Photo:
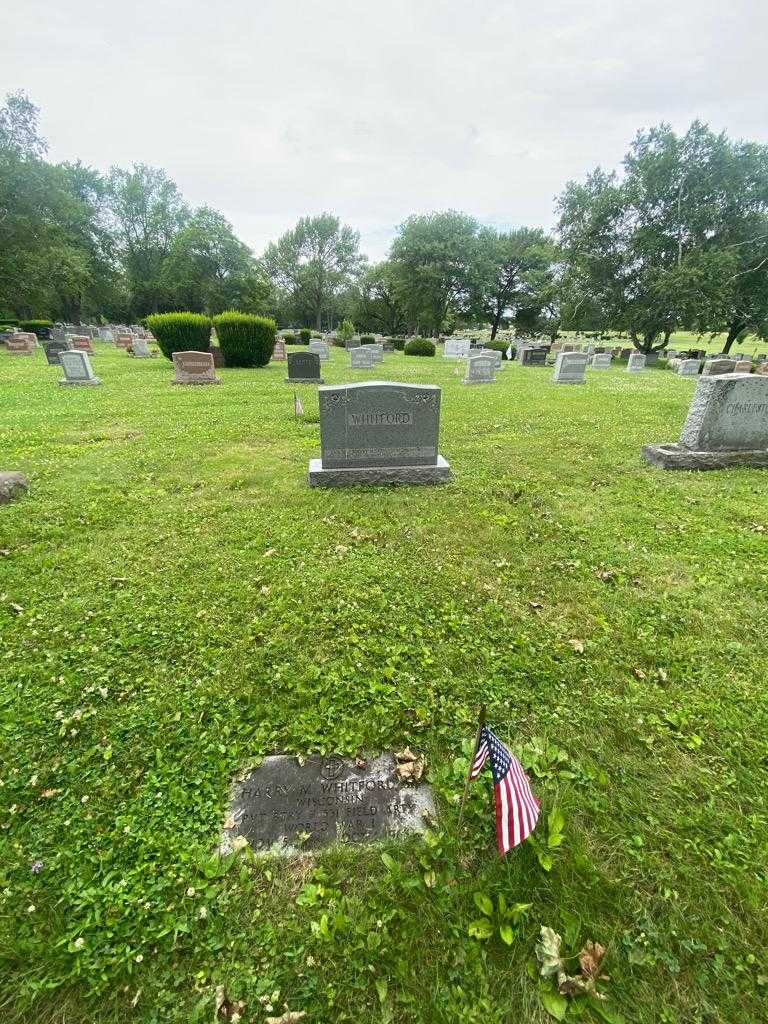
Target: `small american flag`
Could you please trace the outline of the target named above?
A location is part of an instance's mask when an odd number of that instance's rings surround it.
[[[521,764],[490,728],[483,724],[479,733],[477,746],[469,775],[469,780],[476,779],[489,758],[494,784],[497,842],[499,851],[502,855],[521,843],[534,831],[539,815],[539,803],[533,793]]]
[[[294,411],[296,417],[303,415],[304,411],[303,406],[300,399],[296,393],[294,393]]]

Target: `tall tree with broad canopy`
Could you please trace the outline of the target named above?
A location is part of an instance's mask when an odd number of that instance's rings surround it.
[[[472,216],[456,211],[450,210],[426,215],[411,216],[401,226],[391,248],[390,260],[396,271],[398,295],[405,309],[410,330],[423,334],[438,334],[448,322],[450,313],[469,311],[475,282],[479,224]]]
[[[360,235],[350,227],[341,223],[338,217],[325,213],[318,216],[301,218],[296,226],[267,247],[261,262],[274,285],[288,296],[290,304],[299,311],[302,307],[310,311],[316,329],[321,330],[323,315],[330,311],[333,299],[360,271],[365,261],[359,250]]]
[[[514,317],[520,308],[540,306],[544,300],[542,290],[550,285],[550,272],[555,256],[555,245],[543,230],[524,227],[501,233],[491,227],[483,227],[477,232],[477,255],[472,300],[473,305],[484,322],[491,323],[491,340],[495,339],[503,318]]]
[[[131,170],[112,167],[108,181],[111,224],[117,250],[127,277],[135,312],[142,315],[167,308],[171,301],[164,275],[164,265],[169,256],[176,235],[189,219],[189,210],[176,185],[167,175],[165,171],[142,164],[135,164]]]
[[[366,268],[360,276],[356,291],[353,320],[366,329],[389,335],[403,334],[407,327],[407,314],[399,295],[397,284],[397,269],[391,262],[385,260]]]
[[[727,330],[726,351],[745,329],[766,334],[768,255],[768,146],[732,141],[697,121],[680,137],[666,124],[638,133],[624,161],[623,177],[597,169],[582,183],[570,182],[558,200],[558,232],[566,260],[594,302],[609,314],[612,327],[628,330],[636,347],[645,353],[663,347],[672,332],[681,326],[702,332]]]
[[[265,312],[270,293],[269,283],[258,267],[249,248],[235,236],[232,226],[223,215],[204,205],[196,211],[174,237],[163,267],[162,283],[172,297],[173,303],[177,308],[214,315],[231,308],[254,313]]]

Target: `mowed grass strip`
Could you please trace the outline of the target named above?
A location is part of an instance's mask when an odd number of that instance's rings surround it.
[[[389,354],[374,376],[443,386],[441,447],[455,479],[441,488],[310,490],[307,462],[320,451],[316,390],[298,386],[306,416],[296,420],[284,363],[261,370],[221,370],[221,387],[177,388],[167,360],[137,361],[99,344],[93,364],[104,385],[93,389],[58,388],[59,368],[0,352],[0,468],[26,472],[31,493],[0,511],[0,1009],[6,1021],[211,1021],[217,984],[244,1004],[244,1022],[304,1009],[307,1021],[478,1022],[545,1021],[533,950],[542,924],[561,932],[569,956],[591,938],[607,946],[605,1004],[573,1003],[566,1018],[705,1023],[762,1020],[766,990],[766,785],[765,607],[768,596],[768,476],[759,472],[665,473],[640,461],[644,442],[676,440],[696,383],[665,372],[589,371],[585,386],[554,386],[550,370],[505,364],[493,386],[463,387],[457,362]],[[336,849],[288,863],[214,856],[232,777],[270,752],[373,752],[406,746],[425,752],[440,806],[440,824],[430,840]],[[461,842],[456,835],[457,807],[479,703],[493,725],[523,758],[544,808],[536,840],[500,861],[495,852],[490,785],[474,783]],[[335,348],[322,373],[328,384],[369,378]],[[492,936],[477,938],[478,894],[493,900]],[[557,808],[565,819],[563,843],[548,849],[548,817]],[[502,939],[499,896],[509,905],[528,904]]]

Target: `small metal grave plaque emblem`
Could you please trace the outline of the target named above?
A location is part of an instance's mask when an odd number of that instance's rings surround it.
[[[347,758],[309,756],[301,762],[295,756],[281,755],[266,757],[261,765],[235,784],[228,825],[233,826],[225,830],[225,849],[238,837],[245,837],[253,849],[280,848],[287,853],[320,847],[338,840],[363,843],[411,832],[422,832],[436,815],[431,787],[425,784],[406,784],[399,778],[394,758],[387,753],[359,764]]]

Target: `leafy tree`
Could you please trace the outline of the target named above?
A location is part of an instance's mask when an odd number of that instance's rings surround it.
[[[535,308],[544,302],[543,290],[551,285],[550,269],[554,259],[554,245],[541,229],[523,228],[501,233],[492,228],[480,228],[477,237],[477,256],[473,288],[472,303],[483,320],[491,322],[491,340],[494,340],[504,317],[513,317],[524,307]]]
[[[173,238],[168,256],[163,265],[161,283],[170,295],[174,306],[212,315],[231,308],[252,311],[254,304],[261,306],[267,303],[270,292],[269,284],[260,273],[248,247],[236,237],[231,225],[224,216],[206,205],[197,210]]]
[[[39,109],[22,90],[6,96],[5,106],[0,109],[0,150],[12,153],[21,158],[30,159],[41,159],[47,151],[47,142],[39,135]]]
[[[636,346],[646,352],[662,347],[672,331],[682,326],[700,331],[728,329],[727,348],[747,327],[760,333],[766,331],[768,254],[768,147],[730,141],[725,134],[716,135],[696,121],[680,138],[666,124],[639,133],[624,161],[624,177],[597,169],[582,183],[570,182],[558,201],[560,237],[566,260],[595,304],[606,312],[614,328],[628,330]]]
[[[383,261],[366,268],[360,276],[357,286],[354,302],[354,317],[355,321],[376,332],[388,335],[403,333],[407,327],[407,314],[398,290],[397,268],[389,261]]]
[[[262,258],[262,264],[276,288],[283,292],[295,310],[308,313],[317,330],[321,330],[323,315],[329,313],[333,300],[360,270],[365,260],[359,252],[359,233],[340,222],[339,218],[330,214],[323,214],[318,216],[301,218],[294,229],[286,233],[276,242],[269,245]]]
[[[337,336],[340,341],[345,342],[350,340],[354,336],[355,330],[354,324],[349,319],[344,319],[337,328]]]
[[[128,280],[133,308],[136,315],[155,312],[172,304],[164,271],[165,262],[169,256],[176,235],[189,219],[189,211],[175,183],[169,179],[165,171],[136,163],[130,171],[113,167],[109,173],[108,189],[111,226],[115,239],[117,251]]]
[[[452,313],[469,308],[476,270],[478,224],[471,216],[452,210],[426,215],[411,216],[401,226],[391,248],[390,259],[396,273],[397,293],[406,313],[410,329],[434,334],[439,333],[447,324]]]

